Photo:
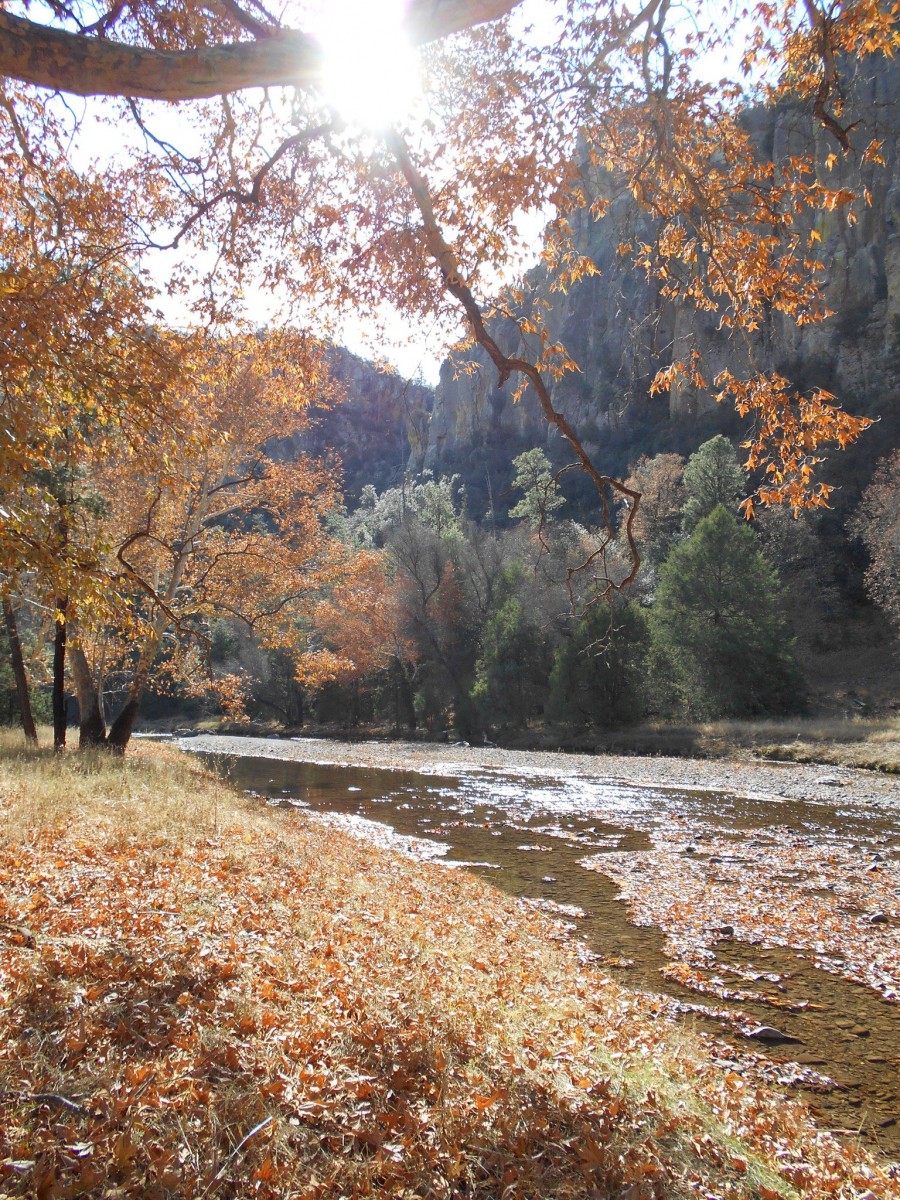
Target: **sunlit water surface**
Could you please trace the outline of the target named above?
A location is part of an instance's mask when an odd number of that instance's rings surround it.
[[[735,1054],[758,1053],[772,1081],[809,1101],[824,1123],[848,1135],[859,1133],[870,1145],[894,1157],[900,1156],[900,1009],[867,988],[818,969],[790,949],[753,946],[720,937],[715,944],[715,966],[727,972],[730,966],[754,980],[754,992],[770,992],[779,1007],[741,1000],[740,1009],[761,1025],[774,1025],[794,1042],[771,1046],[749,1041],[696,1008],[723,1007],[722,1001],[687,990],[659,974],[667,962],[664,933],[654,927],[634,925],[612,879],[582,863],[599,855],[646,850],[677,834],[726,836],[763,854],[773,837],[804,836],[826,853],[845,844],[900,847],[900,823],[895,816],[842,807],[836,802],[813,803],[673,789],[654,789],[586,780],[504,775],[475,770],[448,777],[393,770],[330,766],[249,756],[213,759],[237,786],[288,812],[307,811],[346,827],[359,836],[450,866],[466,867],[508,893],[534,901],[563,917],[572,905],[570,933],[619,982],[671,996],[697,1030],[727,1039]],[[783,1011],[783,1001],[795,995],[810,1003],[803,1012]]]

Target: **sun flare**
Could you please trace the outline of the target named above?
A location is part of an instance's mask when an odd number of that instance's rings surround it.
[[[346,119],[372,130],[384,128],[401,120],[409,111],[419,90],[419,62],[417,53],[406,37],[403,26],[404,0],[331,0],[324,16],[320,35],[325,54],[325,94],[330,104]]]

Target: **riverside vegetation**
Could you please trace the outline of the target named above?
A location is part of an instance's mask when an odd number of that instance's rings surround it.
[[[548,922],[467,875],[407,861],[311,823],[283,822],[170,749],[142,744],[128,759],[29,751],[7,735],[0,755],[2,1016],[0,1162],[4,1195],[332,1197],[341,1195],[563,1197],[591,1195],[809,1197],[898,1194],[890,1167],[818,1130],[803,1108],[716,1067],[701,1047],[661,1018],[654,999],[621,989],[548,938]]]
[[[294,545],[264,589],[253,589],[260,554],[276,534],[261,527],[259,513],[246,529],[215,531],[220,512],[269,504],[286,473],[260,463],[250,496],[241,495],[242,481],[211,489],[219,505],[178,578],[177,598],[158,619],[138,659],[114,622],[99,627],[69,651],[84,743],[106,738],[100,706],[129,716],[109,731],[110,745],[126,745],[142,692],[145,717],[173,726],[214,727],[216,710],[280,728],[365,729],[511,745],[660,753],[742,753],[839,762],[898,770],[897,725],[891,709],[900,675],[890,625],[898,619],[893,591],[880,594],[885,610],[849,602],[831,578],[808,521],[777,512],[749,525],[738,517],[746,485],[731,442],[717,434],[686,460],[668,453],[637,462],[629,479],[645,498],[633,531],[644,558],[638,581],[610,604],[596,602],[602,579],[579,571],[595,534],[566,513],[566,500],[542,450],[530,450],[515,459],[515,498],[504,520],[475,521],[460,480],[425,476],[379,493],[366,486],[355,510],[342,511],[334,491],[321,491],[323,536]],[[35,709],[49,711],[48,620],[23,607],[18,615]],[[0,715],[12,722],[18,707],[11,668],[0,666]],[[886,469],[863,502],[885,506],[893,485]],[[610,550],[602,571],[623,571]],[[286,585],[297,588],[288,605],[278,598]],[[888,549],[871,559],[887,571]]]

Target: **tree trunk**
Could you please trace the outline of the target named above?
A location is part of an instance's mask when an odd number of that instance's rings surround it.
[[[79,707],[79,749],[106,744],[106,728],[102,713],[99,693],[94,681],[86,656],[80,646],[74,645],[69,649],[69,662]]]
[[[109,731],[106,744],[116,753],[124,754],[133,732],[138,715],[140,703],[162,636],[160,632],[152,635],[144,645],[127,691],[125,702],[113,722]]]
[[[26,739],[36,745],[38,740],[31,707],[28,683],[13,607],[8,596],[4,594],[2,603],[6,628],[10,649],[11,662],[16,685],[22,726]]]
[[[284,85],[308,88],[320,85],[322,73],[322,50],[316,39],[297,30],[275,29],[259,40],[173,50],[148,48],[56,29],[0,10],[0,73],[38,86],[81,95],[109,95],[152,99],[179,100],[205,98],[249,88]],[[521,0],[446,0],[413,6],[405,21],[405,32],[417,46],[502,17],[519,4]]]
[[[66,616],[68,597],[57,597],[55,603],[56,615],[54,641],[53,668],[52,704],[54,735],[54,750],[62,751],[66,744],[66,717],[65,672],[67,627]]]
[[[138,714],[141,696],[144,689],[143,683],[138,691],[133,693],[131,688],[124,704],[113,722],[108,734],[106,745],[117,754],[124,754],[134,729]]]
[[[399,656],[395,656],[393,662],[393,670],[395,682],[395,704],[396,723],[398,730],[402,722],[410,732],[415,731],[417,725],[413,692],[411,683],[402,660]]]

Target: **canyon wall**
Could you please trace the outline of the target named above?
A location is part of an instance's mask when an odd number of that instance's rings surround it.
[[[827,272],[826,299],[835,315],[822,324],[799,329],[779,316],[769,321],[756,340],[753,353],[767,368],[779,370],[801,387],[821,386],[834,393],[846,408],[878,416],[896,402],[900,338],[900,172],[896,148],[900,113],[900,66],[873,59],[860,65],[843,121],[854,124],[853,145],[862,149],[872,137],[882,139],[887,165],[860,167],[858,151],[830,168],[826,161],[839,147],[808,110],[788,105],[750,111],[744,118],[763,156],[778,162],[790,155],[811,154],[828,186],[871,190],[871,205],[856,205],[857,223],[849,223],[846,209],[815,214],[815,226],[822,239],[818,250]],[[727,365],[737,372],[743,365],[740,351],[727,342],[711,320],[676,302],[663,302],[654,286],[615,250],[620,242],[639,237],[652,241],[653,231],[628,194],[616,195],[612,179],[595,179],[594,188],[612,202],[605,216],[595,221],[588,209],[575,213],[573,223],[578,251],[590,257],[601,273],[577,284],[566,294],[551,291],[546,269],[537,268],[527,277],[538,298],[550,301],[548,321],[552,338],[564,342],[581,369],[552,384],[553,403],[574,425],[588,450],[602,462],[603,447],[614,433],[620,440],[630,426],[666,410],[672,422],[695,420],[716,406],[712,396],[682,384],[667,396],[649,397],[649,383],[658,369],[687,356],[693,345],[703,352],[707,379]],[[461,376],[452,360],[444,363],[432,410],[410,441],[409,469],[442,471],[447,463],[458,464],[473,441],[545,446],[557,461],[560,437],[545,424],[533,393],[513,404],[514,383],[498,388],[495,370],[479,351],[475,373]],[[529,351],[512,322],[496,323],[491,329],[505,353],[526,357]]]

